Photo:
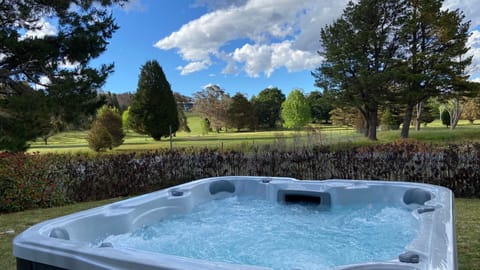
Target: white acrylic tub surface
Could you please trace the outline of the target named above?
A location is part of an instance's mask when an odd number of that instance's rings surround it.
[[[281,203],[290,198],[318,199],[325,208],[335,205],[382,202],[400,205],[410,210],[420,224],[418,236],[406,246],[404,252],[397,257],[385,262],[366,262],[361,264],[338,267],[334,270],[457,270],[453,202],[452,191],[442,187],[416,183],[349,180],[301,181],[289,178],[265,177],[247,177],[235,176],[203,179],[129,199],[97,208],[50,220],[31,227],[14,239],[13,252],[19,269],[134,269],[139,270],[170,269],[268,269],[261,267],[214,262],[149,252],[116,248],[105,242],[102,247],[96,247],[91,244],[109,235],[126,233],[177,213],[187,213],[197,205],[206,201],[234,196],[251,196]]]

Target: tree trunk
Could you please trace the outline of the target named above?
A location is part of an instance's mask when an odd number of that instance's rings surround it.
[[[410,123],[412,118],[413,112],[413,105],[407,105],[406,112],[405,110],[405,115],[403,124],[400,137],[403,138],[407,138],[409,137],[409,133]]]
[[[377,121],[378,115],[376,111],[370,113],[369,119],[367,119],[368,127],[368,139],[371,140],[376,141],[377,139]]]
[[[416,131],[420,131],[421,127],[422,117],[423,106],[423,102],[422,101],[418,103],[417,102],[416,109],[416,114],[415,129]]]
[[[451,130],[455,129],[457,125],[463,111],[463,109],[460,103],[460,99],[458,98],[454,98],[453,101],[453,108],[451,112],[449,112],[451,117],[450,120],[450,128]]]

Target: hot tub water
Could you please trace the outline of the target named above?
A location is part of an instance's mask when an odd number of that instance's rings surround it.
[[[226,199],[214,200],[198,205],[191,213],[173,216],[129,233],[108,236],[95,246],[108,242],[116,248],[136,249],[211,261],[270,267],[276,270],[285,269],[330,269],[335,266],[371,261],[381,261],[393,259],[404,250],[405,246],[417,236],[418,221],[408,209],[380,203],[345,206],[336,206],[326,210],[312,204],[292,204],[278,203],[254,198],[234,196]]]

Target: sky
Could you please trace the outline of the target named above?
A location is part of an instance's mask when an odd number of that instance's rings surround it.
[[[316,51],[321,50],[319,30],[340,16],[347,2],[346,0],[176,0],[131,0],[126,6],[112,8],[113,15],[120,28],[111,39],[106,52],[92,62],[93,66],[105,63],[115,63],[115,71],[108,78],[102,90],[116,93],[135,92],[141,67],[147,60],[157,60],[162,67],[173,91],[190,96],[210,84],[218,84],[233,96],[237,91],[244,94],[249,98],[268,87],[277,87],[287,94],[293,89],[300,88],[306,93],[316,90],[311,72],[320,64],[322,59]],[[471,35],[468,42],[475,59],[468,71],[471,80],[480,81],[480,5],[474,0],[445,0],[444,8],[464,10],[467,20],[471,21]]]

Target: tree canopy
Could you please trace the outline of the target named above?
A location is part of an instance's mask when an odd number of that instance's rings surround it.
[[[159,140],[163,137],[169,136],[170,132],[175,133],[179,128],[179,122],[177,106],[170,84],[167,80],[162,68],[156,60],[147,61],[143,66],[142,66],[137,89],[132,102],[129,115],[132,128],[137,132],[142,134],[146,134],[150,136],[155,140]]]
[[[97,98],[97,91],[104,83],[106,78],[113,70],[113,64],[102,65],[97,69],[89,66],[90,61],[105,51],[109,40],[118,28],[109,10],[110,5],[126,2],[123,0],[76,0],[54,1],[28,0],[5,0],[1,2],[0,13],[0,90],[0,123],[15,123],[0,126],[0,148],[15,151],[25,149],[27,140],[32,140],[49,130],[37,128],[40,118],[30,117],[26,119],[12,109],[17,104],[29,104],[32,111],[37,109],[37,100],[44,99],[47,110],[32,113],[41,113],[52,119],[61,120],[68,123],[74,122],[86,114],[93,114],[100,105]],[[12,134],[18,134],[17,143],[20,147],[10,147],[9,138]]]
[[[460,10],[441,10],[442,0],[408,1],[387,0],[383,1],[369,0],[361,0],[357,3],[350,2],[340,18],[321,30],[321,39],[324,49],[320,53],[325,59],[321,65],[313,74],[316,79],[316,84],[334,97],[335,105],[357,107],[367,122],[367,137],[375,141],[379,107],[393,103],[405,107],[405,115],[401,135],[407,138],[414,107],[417,106],[417,111],[420,115],[422,102],[431,97],[455,93],[463,95],[468,88],[466,83],[465,68],[471,61],[471,57],[464,56],[468,50],[466,43],[468,36],[469,22],[463,22],[464,16]],[[416,120],[421,123],[419,115]]]
[[[209,85],[202,90],[194,94],[194,105],[193,110],[201,114],[204,118],[208,119],[211,128],[218,132],[223,128],[227,126],[227,110],[231,102],[231,98],[220,86],[216,85]]]
[[[309,121],[311,113],[310,108],[306,99],[301,91],[297,89],[293,89],[290,93],[287,98],[282,104],[282,112],[281,114],[284,121],[284,126],[288,128],[297,129],[303,128]]]
[[[241,128],[248,128],[254,130],[256,126],[256,119],[255,112],[252,105],[244,95],[240,93],[238,93],[232,97],[232,101],[229,106],[227,110],[228,125],[231,127],[236,128],[238,132]]]
[[[276,128],[277,123],[280,119],[281,111],[281,105],[285,100],[285,96],[280,89],[275,87],[273,88],[267,88],[263,90],[257,96],[253,96],[251,101],[257,116],[258,124],[260,127],[267,128]]]

